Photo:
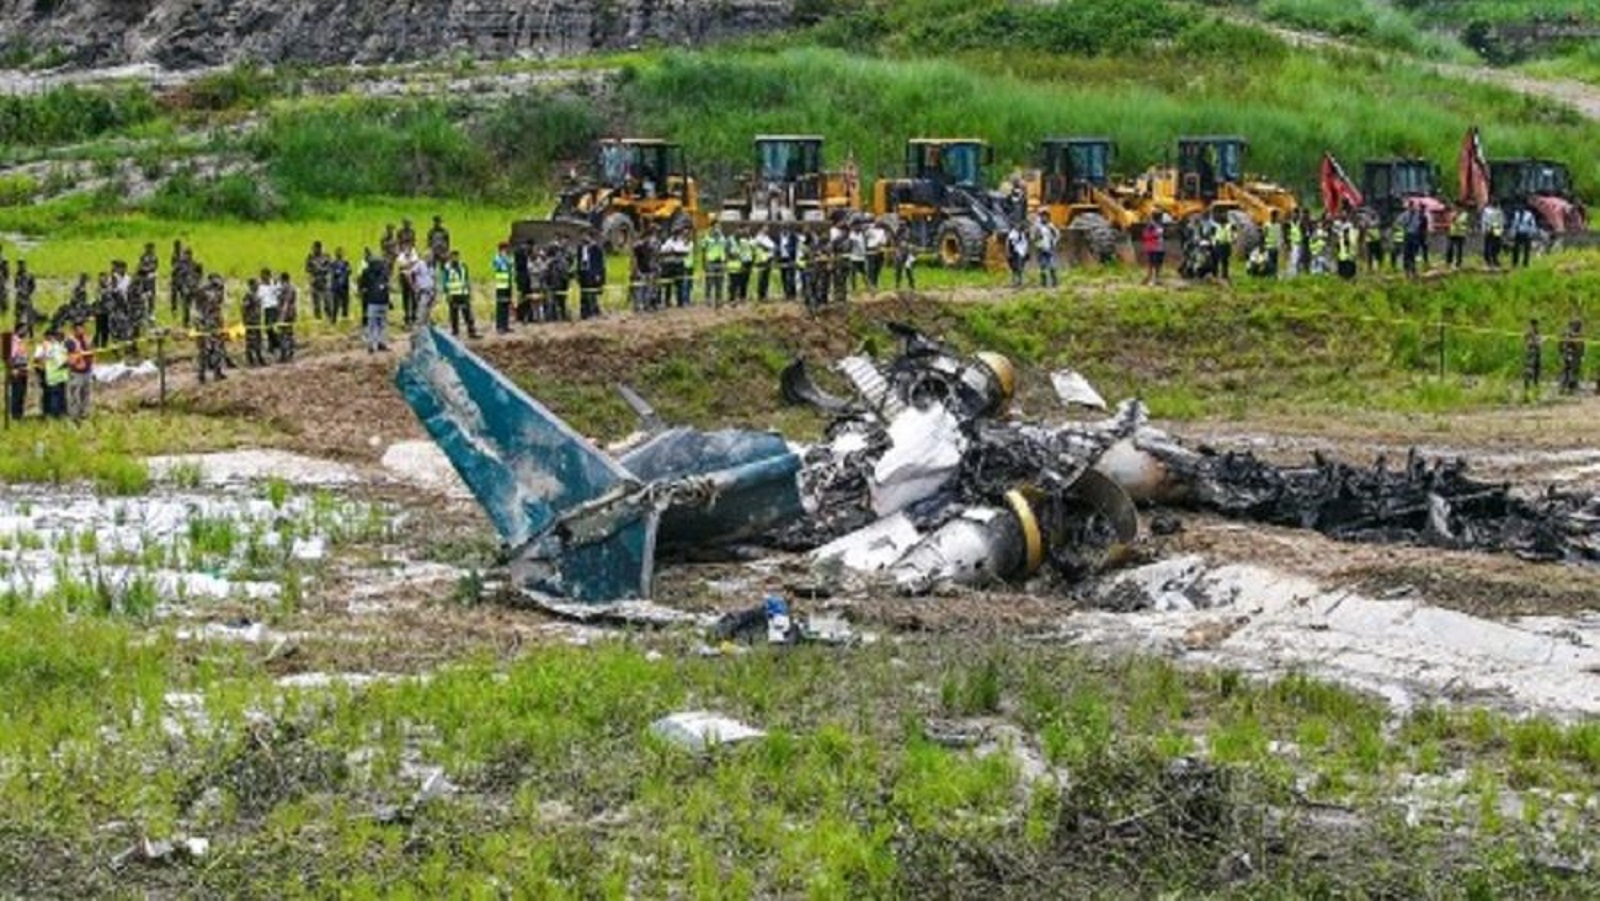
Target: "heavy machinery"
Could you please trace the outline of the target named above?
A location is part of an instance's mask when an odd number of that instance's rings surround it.
[[[738,194],[723,200],[718,216],[724,227],[755,226],[770,222],[803,223],[821,228],[839,213],[860,210],[859,176],[852,162],[840,171],[825,170],[824,138],[810,135],[761,135],[753,140],[756,168],[742,179]]]
[[[1366,207],[1383,227],[1387,227],[1402,211],[1412,208],[1419,209],[1427,216],[1430,232],[1441,235],[1448,231],[1452,214],[1451,206],[1440,198],[1438,192],[1439,174],[1438,167],[1424,159],[1413,157],[1395,157],[1363,161],[1363,193]]]
[[[1269,222],[1274,211],[1285,219],[1299,207],[1296,199],[1288,189],[1259,177],[1246,175],[1242,167],[1249,145],[1241,136],[1180,136],[1176,166],[1153,167],[1137,179],[1131,190],[1140,198],[1137,210],[1141,221],[1158,212],[1171,220],[1182,221],[1219,210],[1227,212],[1238,232],[1233,245],[1238,253],[1247,253],[1260,239],[1260,226]]]
[[[698,228],[704,224],[696,181],[687,171],[681,144],[653,138],[617,138],[598,141],[593,171],[575,176],[561,193],[556,207],[547,222],[521,222],[515,227],[518,234],[544,234],[549,239],[569,237],[589,229],[597,229],[609,249],[616,253],[628,248],[638,233],[649,226],[663,227],[683,224]]]
[[[1320,177],[1324,208],[1331,216],[1347,212],[1357,216],[1360,222],[1386,230],[1404,210],[1418,208],[1427,216],[1430,231],[1435,234],[1446,234],[1452,214],[1451,206],[1438,197],[1438,168],[1427,160],[1413,157],[1380,158],[1364,161],[1362,187],[1358,191],[1332,153],[1324,153]]]
[[[1048,210],[1052,223],[1065,230],[1070,252],[1077,251],[1104,261],[1132,248],[1127,242],[1134,228],[1141,220],[1135,209],[1127,205],[1111,183],[1110,168],[1115,148],[1110,139],[1101,137],[1051,137],[1040,142],[1039,169],[1023,175],[1030,210]]]
[[[983,168],[993,162],[993,149],[982,139],[968,138],[950,139],[914,138],[906,142],[904,177],[877,180],[874,187],[872,213],[888,221],[892,230],[904,223],[914,245],[934,251],[944,266],[982,265],[1000,255],[1000,239],[1014,218],[1022,213],[1004,195],[984,188]]]
[[[1552,237],[1587,233],[1586,209],[1573,195],[1571,176],[1567,166],[1553,160],[1534,158],[1489,160],[1489,192],[1492,199],[1503,207],[1528,205],[1538,218],[1540,227]]]

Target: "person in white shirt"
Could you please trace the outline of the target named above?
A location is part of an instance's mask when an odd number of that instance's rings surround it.
[[[262,269],[260,274],[257,294],[262,316],[262,327],[266,335],[268,357],[281,356],[280,305],[278,287],[270,269]]]
[[[1023,276],[1030,249],[1028,235],[1020,224],[1013,224],[1007,234],[1006,239],[1006,246],[1011,275],[1011,284],[1015,289],[1023,286]]]
[[[875,292],[878,288],[889,241],[888,232],[881,222],[874,220],[868,227],[865,234],[866,276],[869,287]]]
[[[403,321],[407,327],[414,325],[418,320],[419,301],[415,284],[411,277],[411,273],[422,258],[413,245],[402,243],[395,264],[395,272],[398,277],[401,293]]]

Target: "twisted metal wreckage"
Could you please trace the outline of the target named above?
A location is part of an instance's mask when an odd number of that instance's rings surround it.
[[[1600,503],[1591,495],[1525,493],[1468,478],[1461,460],[1430,464],[1413,454],[1403,467],[1358,469],[1320,458],[1301,468],[1280,468],[1245,454],[1188,448],[1150,424],[1139,400],[1124,401],[1105,419],[1050,424],[1007,414],[1016,384],[1013,366],[997,353],[966,357],[908,327],[891,325],[902,351],[887,363],[852,355],[832,365],[856,395],[848,400],[823,391],[798,359],[782,374],[783,395],[832,417],[823,441],[802,447],[771,431],[668,428],[636,393],[620,388],[643,422],[643,436],[611,452],[600,449],[450,336],[429,327],[417,333],[395,379],[405,398],[487,513],[503,540],[513,584],[551,599],[595,603],[650,597],[656,559],[742,544],[805,551],[818,574],[878,580],[909,594],[950,583],[1022,582],[1038,574],[1076,581],[1103,565],[1138,536],[1137,505],[1182,506],[1272,524],[1314,529],[1342,539],[1396,541],[1514,553],[1537,560],[1600,562]],[[1064,405],[1105,411],[1105,403],[1081,375],[1063,369],[1051,378]]]

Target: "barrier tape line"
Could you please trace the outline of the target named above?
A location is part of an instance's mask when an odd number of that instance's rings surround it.
[[[154,341],[198,342],[211,336],[233,341],[247,337],[249,333],[292,333],[296,351],[360,341],[360,332],[338,335],[305,333],[312,327],[329,322],[325,317],[316,317],[271,325],[231,325],[217,331],[172,327],[159,329],[131,339],[91,348],[94,354],[116,354]],[[1273,313],[1304,320],[1326,320],[1451,333],[1520,340],[1527,336],[1523,332],[1445,320],[1427,320],[1289,304],[1269,299],[1261,307]],[[663,310],[672,308],[667,302],[675,295],[680,279],[659,279],[609,284],[600,288],[602,307],[626,314],[634,312],[637,289],[648,287],[662,292]],[[954,298],[963,288],[946,287],[920,290],[917,295],[948,301]],[[511,300],[514,308],[525,298],[537,308],[548,298],[542,291]],[[1096,297],[1072,297],[1073,302],[1117,303],[1120,298],[1102,294]],[[437,298],[429,312],[434,314],[448,310],[448,298]],[[1184,297],[1170,293],[1163,296],[1168,307],[1176,307]],[[1230,310],[1238,318],[1249,318],[1256,310],[1237,307]],[[704,303],[704,281],[689,277],[691,286],[701,288],[698,303]],[[582,294],[581,288],[566,293],[569,308]],[[365,327],[359,315],[344,320],[357,330]],[[180,361],[194,358],[185,354],[166,355],[167,360]],[[727,301],[727,272],[723,276],[722,292],[724,305]],[[792,302],[780,295],[765,301],[772,304]],[[772,277],[773,287],[781,287],[781,278]],[[481,306],[481,297],[473,297],[474,308]],[[1197,303],[1213,295],[1194,296]],[[1139,302],[1149,302],[1149,297],[1141,297]],[[759,275],[759,269],[751,272],[752,277]],[[400,305],[390,303],[391,311]],[[797,278],[804,270],[795,270]]]

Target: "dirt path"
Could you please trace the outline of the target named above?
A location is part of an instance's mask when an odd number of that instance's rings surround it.
[[[1588,119],[1600,121],[1600,87],[1575,80],[1539,78],[1515,71],[1482,65],[1468,65],[1411,58],[1359,46],[1324,34],[1302,31],[1238,15],[1233,17],[1237,21],[1264,29],[1292,46],[1304,48],[1322,48],[1375,54],[1385,58],[1405,58],[1444,77],[1495,85],[1523,95],[1549,100],[1570,107]]]

